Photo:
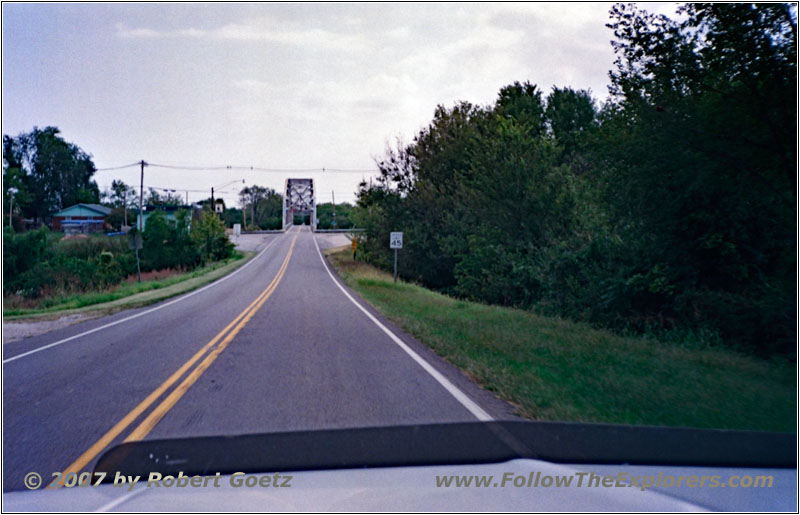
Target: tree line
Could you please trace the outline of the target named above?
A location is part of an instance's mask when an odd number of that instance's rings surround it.
[[[796,8],[782,4],[691,4],[680,7],[681,20],[649,13],[627,3],[613,6],[609,21],[616,56],[608,98],[597,104],[589,91],[557,86],[546,92],[533,84],[516,82],[501,89],[493,105],[483,106],[463,102],[436,108],[433,120],[408,143],[391,146],[377,162],[381,176],[375,185],[360,184],[356,224],[367,229],[360,249],[367,260],[389,269],[388,234],[399,229],[406,233],[400,266],[401,276],[455,296],[558,315],[622,331],[651,332],[712,343],[719,342],[764,354],[795,352],[796,340]]]

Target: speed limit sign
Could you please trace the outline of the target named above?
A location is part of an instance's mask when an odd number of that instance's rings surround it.
[[[390,232],[390,249],[402,249],[403,245],[403,232]]]
[[[394,249],[394,282],[397,283],[397,272],[398,250],[403,248],[403,232],[390,232],[390,249]]]

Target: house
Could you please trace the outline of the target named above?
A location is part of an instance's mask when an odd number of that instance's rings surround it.
[[[111,212],[110,208],[97,204],[85,204],[81,203],[63,209],[53,215],[52,227],[54,231],[75,232],[96,232],[105,230],[105,219]]]

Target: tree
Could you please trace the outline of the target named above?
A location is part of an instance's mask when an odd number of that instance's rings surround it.
[[[682,8],[683,21],[676,21],[626,5],[617,5],[611,11],[617,61],[610,75],[612,99],[603,116],[603,134],[595,156],[604,169],[598,178],[605,187],[605,200],[618,227],[624,227],[627,243],[638,264],[620,276],[617,291],[632,299],[630,306],[648,316],[668,316],[715,328],[731,340],[761,348],[794,346],[796,159],[796,10],[785,4],[691,4]]]
[[[122,181],[118,180],[112,180],[110,191],[108,194],[108,199],[113,207],[127,207],[138,202],[135,188],[126,184]]]
[[[587,133],[596,127],[596,110],[595,103],[589,91],[585,90],[576,91],[569,87],[559,88],[554,86],[546,101],[545,113],[547,124],[552,135],[559,144],[563,146],[565,156],[571,156],[587,139]]]
[[[343,203],[339,202],[335,206],[331,203],[322,203],[317,205],[317,216],[319,220],[318,228],[323,229],[332,229],[330,228],[345,229],[354,227],[352,219],[354,206],[348,203]],[[334,211],[336,215],[336,227],[333,226],[333,215]]]
[[[204,210],[201,214],[200,219],[193,224],[191,232],[191,238],[199,248],[203,259],[214,261],[227,258],[231,256],[233,252],[234,246],[230,241],[225,230],[225,225],[214,213]]]
[[[248,221],[248,225],[252,227],[259,227],[263,229],[278,229],[282,227],[283,205],[283,197],[279,193],[272,189],[256,185],[242,188],[239,194],[243,212]]]
[[[15,198],[23,214],[36,220],[47,220],[58,210],[77,203],[97,203],[100,199],[100,193],[97,185],[92,179],[96,169],[90,155],[72,143],[66,142],[60,135],[59,129],[55,127],[48,127],[41,129],[34,127],[33,131],[21,134],[14,138],[4,135],[3,143],[4,157],[4,183],[7,176],[10,183],[14,182],[22,194]]]
[[[511,118],[527,130],[532,137],[542,134],[545,129],[545,108],[540,91],[536,85],[526,82],[522,84],[516,82],[511,85],[506,86],[501,89],[494,109],[497,114],[504,118]]]

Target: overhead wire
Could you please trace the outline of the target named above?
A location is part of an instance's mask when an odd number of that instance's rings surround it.
[[[100,171],[115,170],[133,167],[136,166],[140,166],[140,162],[136,162],[131,164],[112,167],[109,167],[96,169],[96,171]]]
[[[144,166],[151,167],[180,170],[201,171],[228,170],[256,171],[260,172],[283,173],[303,173],[320,172],[324,173],[328,172],[341,173],[366,173],[377,172],[377,169],[356,169],[334,168],[323,167],[317,168],[272,168],[256,166],[222,165],[179,165],[156,163],[146,161]],[[141,166],[141,161],[129,164],[113,167],[109,167],[97,169],[97,171],[102,171],[122,169],[137,166]]]

